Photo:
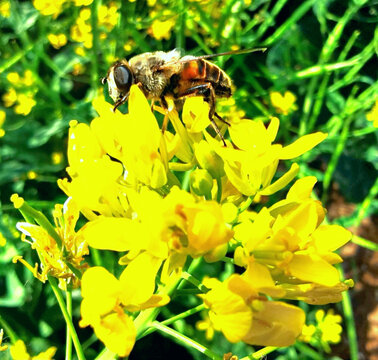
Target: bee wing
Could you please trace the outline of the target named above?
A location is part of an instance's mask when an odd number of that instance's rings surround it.
[[[222,53],[210,54],[199,56],[193,56],[189,55],[182,57],[182,58],[167,62],[166,63],[159,66],[156,70],[163,70],[170,67],[174,64],[181,63],[181,64],[195,60],[206,59],[222,56],[230,55],[234,55],[250,53],[260,51],[264,52],[268,49],[266,48],[254,48],[250,49],[244,49],[225,52]],[[173,50],[174,51],[177,49]]]

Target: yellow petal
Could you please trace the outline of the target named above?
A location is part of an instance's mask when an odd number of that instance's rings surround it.
[[[139,249],[143,248],[142,226],[138,222],[125,218],[105,217],[101,217],[96,220],[89,222],[82,231],[83,236],[91,247],[102,250],[125,251],[132,249]]]
[[[336,250],[345,244],[350,240],[352,235],[351,232],[338,225],[322,225],[316,229],[316,230],[312,235],[313,240],[316,247],[320,252],[334,251]]]
[[[292,259],[288,266],[290,274],[301,280],[315,283],[326,286],[332,287],[339,283],[339,274],[336,268],[331,265],[327,262],[318,256],[314,255],[294,254]]]
[[[249,344],[264,346],[275,346],[282,347],[292,345],[301,333],[305,318],[305,314],[301,308],[281,302],[271,301],[267,301],[263,303],[263,307],[260,311],[254,312],[252,325],[247,335],[243,337],[243,341]]]
[[[297,180],[291,187],[286,197],[287,200],[296,201],[302,201],[308,199],[310,196],[313,188],[317,181],[316,177],[314,176],[308,176]]]
[[[152,296],[155,288],[155,280],[158,269],[163,261],[145,252],[139,255],[133,260],[129,264],[120,276],[120,281],[122,285],[122,303],[126,306],[130,304],[132,305],[136,305],[144,303]]]
[[[95,332],[97,336],[105,345],[109,350],[117,354],[122,357],[125,357],[129,355],[134,345],[136,337],[136,330],[134,324],[132,320],[128,315],[120,313],[113,313],[103,318],[99,324],[94,327]]]
[[[310,150],[324,140],[328,135],[324,133],[318,132],[311,134],[305,135],[300,138],[293,143],[289,145],[282,148],[280,155],[280,159],[285,160],[292,159],[301,155]]]
[[[290,169],[283,175],[273,183],[258,193],[261,195],[271,195],[285,187],[288,183],[292,181],[294,177],[298,174],[299,170],[299,168],[298,164],[294,163],[293,163]]]

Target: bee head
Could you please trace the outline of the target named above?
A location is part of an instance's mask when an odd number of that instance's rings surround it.
[[[118,102],[128,94],[130,90],[131,85],[135,82],[133,74],[128,64],[124,59],[112,65],[108,72],[107,77],[102,79],[103,85],[106,81],[108,84],[109,94],[114,102]]]

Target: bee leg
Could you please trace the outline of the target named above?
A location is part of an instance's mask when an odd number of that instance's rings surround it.
[[[202,95],[204,97],[204,101],[208,102],[210,108],[209,113],[209,117],[211,124],[218,136],[219,136],[225,147],[227,146],[224,138],[221,133],[219,128],[213,119],[213,116],[220,117],[215,111],[215,92],[213,87],[211,83],[204,83],[206,84],[197,85],[192,87],[188,89],[184,92],[180,94],[178,94],[177,98]]]
[[[154,112],[154,100],[152,100],[151,103],[151,112]]]
[[[167,127],[169,119],[168,113],[169,111],[169,107],[167,101],[163,95],[160,99],[161,106],[162,106],[165,112],[165,113],[161,129],[163,135]]]
[[[214,115],[221,121],[229,126],[231,126],[231,124],[225,120],[218,114],[215,112],[214,111]]]

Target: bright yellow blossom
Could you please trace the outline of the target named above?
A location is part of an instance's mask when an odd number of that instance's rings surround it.
[[[373,122],[373,126],[377,128],[378,128],[378,100],[376,100],[375,103],[372,108],[366,115],[367,120]]]
[[[71,269],[73,267],[79,270],[87,267],[82,262],[84,258],[88,253],[87,245],[79,230],[76,234],[75,226],[79,216],[79,212],[77,206],[73,200],[69,197],[64,205],[56,205],[54,212],[55,230],[61,241],[65,251],[63,251],[58,245],[55,239],[43,227],[23,222],[17,223],[17,227],[23,234],[22,240],[28,243],[37,251],[41,261],[41,273],[38,272],[38,263],[34,268],[19,256],[14,257],[14,262],[20,261],[30,270],[36,278],[43,282],[47,281],[47,273],[59,279],[59,286],[64,290],[68,282],[77,287],[79,284],[79,280]],[[15,207],[20,208],[23,204],[22,198],[13,195],[11,199],[14,203]],[[26,240],[27,235],[32,240]]]
[[[201,313],[203,320],[197,321],[196,324],[196,328],[201,331],[205,331],[205,336],[208,341],[212,340],[214,336],[215,330],[211,321],[207,313]]]
[[[1,110],[0,111],[0,138],[4,136],[5,134],[5,130],[2,128],[4,123],[6,119],[6,115],[5,111]]]
[[[62,34],[48,34],[48,36],[47,36],[50,43],[55,49],[59,49],[65,45],[67,44],[67,37],[65,34],[61,33]]]
[[[24,115],[25,116],[29,114],[34,106],[36,105],[33,94],[24,94],[22,93],[17,96],[17,100],[18,104],[15,106],[14,110],[16,114]]]
[[[108,5],[101,5],[98,10],[98,17],[99,25],[102,25],[106,27],[108,31],[110,31],[114,28],[118,21],[119,16],[118,11],[118,7],[115,3],[111,3],[107,6]]]
[[[80,7],[84,6],[88,6],[92,4],[93,0],[74,0],[74,5]]]
[[[283,114],[283,115],[287,115],[291,112],[297,109],[297,106],[295,105],[296,97],[292,92],[288,91],[285,92],[283,96],[281,93],[274,91],[269,94],[270,96],[270,100],[272,104],[275,108],[277,112]]]
[[[2,247],[6,245],[6,239],[2,233],[0,233],[0,247]]]
[[[60,152],[53,152],[51,155],[51,159],[53,164],[56,165],[60,164],[60,162],[61,164],[64,158],[62,153]]]
[[[47,350],[35,356],[30,356],[27,351],[26,347],[23,341],[21,340],[17,340],[15,344],[10,346],[10,353],[13,360],[52,360],[57,350],[57,348],[55,347],[51,347]]]
[[[54,19],[55,18],[61,13],[63,4],[67,0],[33,0],[33,4],[36,9],[43,15],[47,16],[52,15]]]
[[[7,107],[11,107],[17,100],[17,95],[16,90],[12,87],[8,90],[9,91],[5,93],[2,98],[5,106]]]
[[[170,37],[171,31],[173,27],[174,27],[176,22],[174,18],[172,16],[166,20],[155,19],[152,24],[148,30],[148,33],[153,37],[158,40],[166,39],[167,41]]]
[[[86,49],[90,49],[92,46],[93,36],[92,32],[92,28],[89,22],[91,12],[89,8],[85,8],[80,11],[79,17],[76,19],[76,23],[71,27],[70,34],[73,41],[82,43]]]
[[[37,178],[38,176],[38,174],[34,171],[30,170],[32,171],[30,171],[27,173],[27,177],[29,180],[33,180]]]
[[[6,18],[10,16],[10,11],[11,7],[10,2],[9,0],[1,0],[0,3],[0,16],[4,17]]]
[[[333,343],[335,344],[340,342],[341,338],[342,328],[341,323],[343,318],[339,315],[335,315],[332,309],[328,310],[326,314],[323,309],[316,311],[315,317],[317,321],[317,328],[320,333],[320,338],[322,342],[329,343]]]

